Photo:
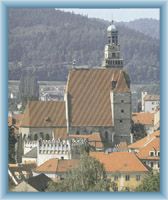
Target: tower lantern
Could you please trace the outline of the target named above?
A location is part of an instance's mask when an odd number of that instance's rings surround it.
[[[107,33],[108,43],[105,45],[104,56],[103,66],[107,68],[117,68],[122,69],[123,67],[123,60],[120,55],[120,46],[118,40],[118,31],[115,25],[113,20],[110,25],[107,29]]]

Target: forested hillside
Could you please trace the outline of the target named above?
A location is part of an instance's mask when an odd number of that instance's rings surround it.
[[[121,25],[125,25],[127,27],[140,32],[144,34],[153,38],[158,39],[160,38],[160,25],[159,21],[154,19],[149,19],[146,18],[142,19],[138,19],[133,21],[127,22],[123,22],[119,24]]]
[[[68,69],[72,66],[72,62],[75,58],[77,66],[86,65],[90,67],[97,66],[101,66],[104,54],[104,46],[107,42],[106,35],[107,22],[94,19],[90,19],[86,16],[76,15],[72,13],[68,13],[50,8],[51,9],[37,9],[9,9],[9,79],[20,79],[21,72],[26,72],[22,69],[34,66],[39,80],[66,80]],[[121,47],[121,51],[124,59],[125,69],[129,72],[132,83],[150,83],[159,81],[159,40],[158,40],[120,24],[116,24],[119,31],[119,39]]]

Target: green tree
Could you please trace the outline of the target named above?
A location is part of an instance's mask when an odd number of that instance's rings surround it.
[[[147,135],[144,125],[139,123],[140,124],[134,124],[132,121],[132,132],[134,136],[134,142],[143,138],[146,136],[147,136]]]
[[[17,141],[14,134],[14,128],[10,126],[11,127],[8,127],[9,132],[8,137],[9,144],[8,155],[8,162],[11,163],[15,163],[15,145]]]
[[[161,174],[157,173],[150,172],[143,180],[142,182],[136,189],[137,192],[159,192],[160,190],[160,175]]]
[[[81,156],[80,162],[78,167],[77,168],[70,171],[66,174],[66,178],[60,183],[50,183],[48,187],[47,191],[54,192],[56,191],[61,192],[80,192],[84,191],[93,192],[110,191],[110,188],[114,186],[114,184],[110,182],[107,178],[107,176],[103,166],[100,162],[93,158],[85,154]]]

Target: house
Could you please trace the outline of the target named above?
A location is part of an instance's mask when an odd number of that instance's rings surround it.
[[[79,160],[75,159],[68,160],[58,159],[51,159],[49,160],[48,160],[34,169],[33,173],[34,175],[38,175],[42,173],[49,177],[50,178],[54,181],[59,181],[61,179],[65,178],[65,176],[68,171],[77,167],[79,163]]]
[[[150,113],[151,112],[146,112],[134,113],[132,114],[132,118],[134,125],[143,125],[147,134],[150,134],[159,129],[160,125],[160,112],[158,109],[158,111]]]
[[[117,191],[127,190],[132,191],[140,184],[144,177],[148,172],[148,170],[145,165],[141,162],[135,154],[130,152],[114,152],[110,153],[98,152],[92,152],[91,151],[90,156],[96,159],[101,163],[103,164],[108,177],[111,181],[115,182],[117,186],[116,186],[114,190]]]
[[[150,95],[146,92],[142,92],[142,111],[147,112],[157,112],[155,111],[160,110],[160,96],[158,95]]]
[[[152,170],[156,171],[160,171],[160,131],[157,131],[152,134],[136,142],[129,145],[128,147],[130,152],[136,152],[137,157],[147,166],[151,168]]]

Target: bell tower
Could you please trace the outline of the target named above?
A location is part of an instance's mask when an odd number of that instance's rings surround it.
[[[121,58],[120,51],[120,46],[118,42],[118,31],[115,26],[113,21],[112,21],[110,26],[108,26],[107,31],[108,44],[105,45],[104,56],[103,67],[110,68],[117,68],[122,69],[123,67],[123,59]]]

